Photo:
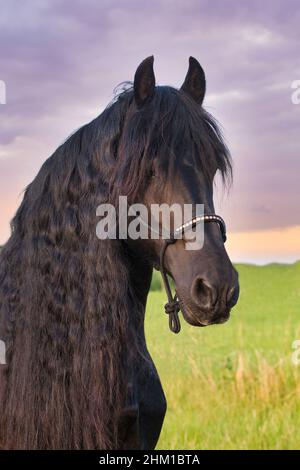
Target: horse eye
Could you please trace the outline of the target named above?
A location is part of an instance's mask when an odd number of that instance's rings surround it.
[[[152,169],[148,171],[147,174],[148,178],[154,178],[155,177],[155,173],[153,169]]]

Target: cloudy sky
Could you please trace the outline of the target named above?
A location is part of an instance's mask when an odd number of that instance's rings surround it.
[[[296,0],[277,1],[189,0],[80,0],[30,0],[13,0],[1,3],[0,18],[0,79],[6,83],[6,105],[0,104],[0,245],[9,237],[9,222],[21,201],[23,188],[33,179],[42,163],[71,132],[100,113],[113,96],[113,87],[125,80],[132,80],[137,65],[144,57],[154,54],[157,83],[181,86],[187,70],[189,56],[193,55],[200,61],[206,73],[208,88],[204,106],[220,121],[234,160],[234,183],[228,195],[221,190],[216,193],[217,211],[225,217],[230,232],[228,250],[235,261],[267,262],[272,261],[292,261],[300,257],[300,106],[292,103],[292,82],[300,79],[300,3]]]

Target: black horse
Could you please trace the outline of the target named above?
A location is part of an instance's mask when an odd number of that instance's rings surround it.
[[[181,90],[155,85],[152,56],[142,62],[136,72],[133,87],[124,89],[100,116],[74,133],[43,165],[35,179],[26,189],[23,201],[12,222],[12,234],[0,254],[0,338],[6,344],[6,364],[0,365],[0,448],[7,449],[151,449],[157,444],[166,409],[166,402],[157,372],[146,347],[144,332],[144,314],[154,266],[158,266],[163,240],[99,240],[95,233],[97,205],[104,202],[117,202],[119,195],[127,195],[129,203],[203,203],[207,214],[213,214],[213,179],[219,169],[224,179],[231,176],[230,156],[215,122],[202,106],[205,93],[205,74],[195,58],[190,58],[189,69]],[[170,245],[164,255],[164,268],[174,280],[181,310],[186,320],[197,327],[224,322],[238,297],[237,275],[223,246],[222,234],[216,224],[205,224],[205,245],[198,251],[186,251],[184,238]]]

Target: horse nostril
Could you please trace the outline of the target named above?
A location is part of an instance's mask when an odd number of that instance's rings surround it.
[[[237,302],[239,295],[239,284],[237,283],[228,290],[226,301],[228,307],[232,308]]]
[[[216,300],[216,292],[214,288],[210,285],[208,281],[204,279],[199,277],[194,281],[191,294],[194,301],[197,305],[203,309],[211,309],[214,304]]]

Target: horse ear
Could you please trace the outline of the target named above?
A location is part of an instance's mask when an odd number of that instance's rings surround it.
[[[193,57],[189,57],[189,68],[183,84],[181,89],[188,94],[200,105],[202,104],[205,95],[206,89],[206,82],[205,75],[204,71],[198,61]]]
[[[138,107],[140,107],[152,98],[154,94],[155,88],[155,77],[153,69],[154,56],[150,56],[142,61],[138,67],[135,74],[134,81],[134,96]]]

